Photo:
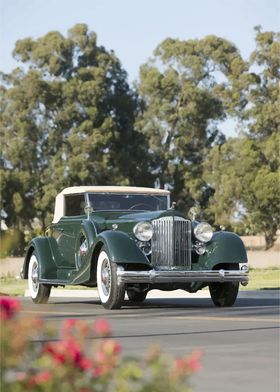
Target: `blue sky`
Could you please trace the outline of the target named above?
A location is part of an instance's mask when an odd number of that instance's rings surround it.
[[[113,49],[121,61],[123,66],[128,72],[130,81],[137,78],[140,65],[147,61],[155,48],[163,39],[170,37],[183,39],[200,38],[210,34],[215,34],[233,41],[239,48],[243,56],[247,57],[254,47],[254,26],[261,24],[265,30],[280,30],[280,0],[134,0],[0,0],[1,6],[0,12],[1,16],[0,67],[1,71],[10,71],[16,64],[12,58],[11,52],[17,39],[29,36],[36,38],[52,30],[58,30],[65,34],[70,27],[79,22],[87,23],[98,35],[98,42],[108,49]]]
[[[247,58],[254,48],[254,26],[262,25],[264,30],[280,31],[280,0],[133,0],[0,0],[0,70],[8,72],[17,65],[13,59],[11,53],[17,40],[29,36],[36,38],[41,36],[51,30],[57,30],[65,34],[75,23],[85,23],[98,34],[98,44],[114,50],[128,73],[130,82],[137,79],[140,65],[146,62],[157,45],[163,40],[168,37],[183,39],[201,38],[209,34],[214,34],[225,38],[235,43],[240,50],[242,55]]]

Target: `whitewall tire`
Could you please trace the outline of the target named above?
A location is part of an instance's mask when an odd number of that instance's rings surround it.
[[[48,300],[50,295],[51,287],[50,285],[47,285],[39,283],[39,263],[35,252],[33,252],[30,259],[28,269],[28,286],[30,295],[33,301],[34,302],[39,304],[40,303],[47,303]]]
[[[115,309],[120,308],[122,304],[124,299],[125,290],[123,284],[118,284],[117,277],[117,265],[111,262],[109,258],[105,247],[103,247],[99,255],[97,263],[97,286],[100,299],[103,306],[107,309]]]

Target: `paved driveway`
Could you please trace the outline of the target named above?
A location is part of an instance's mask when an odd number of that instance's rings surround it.
[[[269,392],[279,392],[279,305],[278,290],[269,294],[264,292],[263,297],[259,293],[248,295],[241,293],[233,308],[215,308],[209,298],[190,298],[186,295],[182,298],[151,298],[146,300],[142,306],[131,306],[127,300],[122,310],[106,311],[100,304],[98,298],[51,298],[48,305],[34,305],[29,298],[23,298],[23,314],[41,316],[49,323],[59,325],[64,318],[77,318],[92,321],[99,317],[106,317],[113,327],[114,335],[122,345],[124,355],[144,355],[151,344],[159,344],[169,353],[176,355],[185,355],[195,348],[203,350],[203,370],[192,378],[193,391],[206,392],[236,392],[240,391]]]

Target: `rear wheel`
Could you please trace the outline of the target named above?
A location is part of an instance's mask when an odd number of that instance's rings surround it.
[[[123,284],[118,284],[117,277],[117,265],[111,262],[109,258],[105,247],[103,247],[99,255],[97,263],[97,286],[100,299],[103,306],[107,309],[117,309],[121,307],[124,299],[125,289]]]
[[[128,288],[127,291],[127,295],[130,301],[133,302],[142,302],[146,299],[147,293],[146,291],[137,291],[132,288]]]
[[[239,288],[239,282],[216,282],[210,284],[209,287],[211,298],[214,304],[219,307],[228,307],[232,306],[235,302],[238,294]],[[237,264],[230,264],[225,267],[230,270],[237,270],[239,269],[239,265]]]
[[[35,252],[33,252],[30,259],[29,263],[28,272],[28,286],[30,295],[34,303],[40,304],[47,303],[50,295],[51,289],[51,285],[47,285],[39,283],[39,263]]]

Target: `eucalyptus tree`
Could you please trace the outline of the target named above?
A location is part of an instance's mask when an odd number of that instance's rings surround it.
[[[243,74],[247,71],[247,66],[234,44],[216,36],[208,36],[203,39],[199,39],[183,41],[176,39],[166,39],[157,47],[151,60],[141,67],[140,74],[139,92],[145,106],[144,110],[138,120],[138,127],[149,140],[149,149],[153,163],[153,176],[161,187],[169,187],[172,191],[174,197],[184,209],[196,200],[204,207],[213,190],[203,178],[203,161],[214,144],[221,144],[225,142],[225,138],[219,129],[219,123],[237,112],[245,105],[243,93],[240,87],[243,83]]]
[[[214,214],[216,223],[220,223],[228,227],[232,225],[239,228],[245,234],[264,234],[267,248],[271,247],[275,240],[276,233],[280,226],[280,135],[280,109],[279,91],[280,69],[280,33],[264,32],[258,27],[256,31],[256,48],[250,56],[250,70],[244,75],[242,89],[247,103],[239,114],[241,134],[238,139],[229,141],[221,147],[217,147],[212,150],[205,165],[205,179],[216,190],[215,194],[210,200],[208,211]]]
[[[8,224],[24,226],[35,216],[39,217],[45,226],[46,217],[52,212],[54,197],[61,188],[72,185],[91,184],[135,184],[140,185],[149,182],[147,151],[145,137],[134,129],[134,120],[138,110],[138,98],[127,82],[127,74],[113,51],[109,51],[97,44],[97,33],[89,31],[85,24],[76,24],[65,36],[55,30],[38,39],[27,38],[17,41],[13,54],[22,66],[7,75],[2,74],[1,90],[2,94],[1,125],[2,158],[1,156],[2,204],[8,215]]]

